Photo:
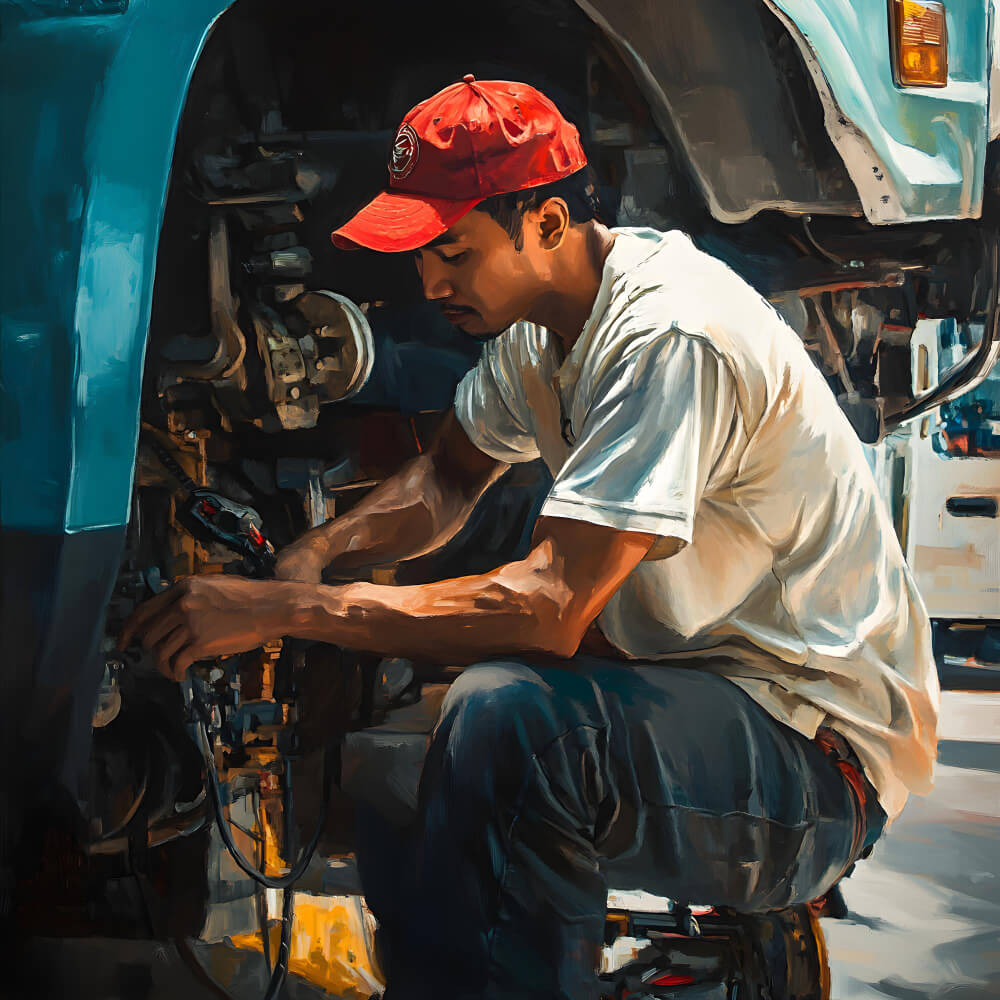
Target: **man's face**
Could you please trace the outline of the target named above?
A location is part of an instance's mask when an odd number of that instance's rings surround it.
[[[544,289],[549,262],[547,252],[541,245],[532,210],[525,213],[522,250],[518,250],[507,232],[484,211],[472,210],[440,237],[414,252],[426,299],[438,304],[448,321],[476,339],[487,340],[498,336],[513,323],[526,317]]]

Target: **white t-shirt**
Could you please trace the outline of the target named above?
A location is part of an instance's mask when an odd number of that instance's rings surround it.
[[[853,745],[890,819],[900,812],[909,790],[925,794],[931,787],[939,693],[928,620],[858,439],[798,338],[768,303],[722,262],[698,250],[684,233],[618,229],[592,312],[580,337],[563,361],[558,337],[531,323],[518,323],[486,346],[480,362],[459,384],[455,412],[472,441],[486,453],[507,463],[543,458],[555,479],[541,516],[559,516],[681,540],[683,548],[668,559],[658,543],[625,581],[597,619],[604,636],[628,659],[706,658],[705,667],[726,674],[776,718],[812,739],[821,724],[837,730]]]

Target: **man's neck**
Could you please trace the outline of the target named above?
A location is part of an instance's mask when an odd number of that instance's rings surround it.
[[[558,336],[567,354],[580,336],[590,316],[601,285],[604,265],[617,236],[602,224],[594,222],[576,236],[574,242],[565,248],[567,252],[553,275],[553,289],[538,300],[526,318],[537,325],[543,326]]]

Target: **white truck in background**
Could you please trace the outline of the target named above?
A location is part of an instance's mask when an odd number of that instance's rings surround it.
[[[932,412],[897,429],[870,452],[876,477],[888,505],[908,562],[915,575],[935,628],[935,649],[943,682],[949,686],[990,687],[1000,678],[1000,372],[999,363],[979,386]],[[914,384],[928,388],[943,377],[983,335],[975,325],[960,326],[952,320],[920,321],[912,341]]]

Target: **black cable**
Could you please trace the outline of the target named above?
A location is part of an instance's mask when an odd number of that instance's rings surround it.
[[[241,870],[261,886],[283,890],[283,898],[280,941],[264,1000],[276,1000],[287,977],[294,910],[294,884],[306,870],[313,856],[324,826],[331,796],[332,748],[329,744],[324,748],[321,809],[313,835],[291,871],[281,877],[269,876],[259,870],[247,859],[234,841],[228,820],[225,816],[215,763],[211,753],[207,726],[208,710],[192,686],[192,704],[198,715],[198,726],[208,785],[214,809],[217,828],[230,855]],[[270,968],[270,944],[265,925],[263,944],[265,961]]]
[[[297,839],[294,820],[294,803],[292,793],[292,783],[291,760],[288,756],[282,755],[284,779],[282,791],[284,838],[284,849],[289,856],[296,852],[297,846]]]
[[[196,483],[192,480],[159,440],[152,433],[145,433],[142,438],[149,445],[165,468],[170,472],[185,491],[191,496],[198,488]]]
[[[277,960],[273,972],[269,966],[268,971],[270,976],[264,1000],[277,1000],[287,975],[290,955],[291,930],[294,914],[293,894],[290,890],[285,893],[282,917],[282,935]],[[179,955],[200,982],[221,1000],[234,1000],[233,995],[212,978],[195,953],[188,940],[182,937],[176,937],[173,941]]]
[[[269,978],[272,974],[272,970],[266,889],[258,884],[255,887],[255,906],[261,938],[266,970]],[[255,858],[262,871],[265,863],[266,845],[265,839],[262,835],[259,839],[259,858]],[[259,791],[254,794],[256,805],[255,812],[258,817],[258,823],[261,810]]]
[[[276,964],[272,972],[269,966],[268,972],[270,976],[264,1000],[277,1000],[287,975],[290,955],[291,929],[294,915],[293,906],[293,893],[287,890],[283,904],[282,923],[282,935]],[[204,985],[220,1000],[235,1000],[232,994],[219,984],[208,972],[186,938],[178,937],[173,940],[180,957],[194,974],[198,981]]]
[[[272,974],[271,952],[266,891],[263,887],[257,886],[255,892],[255,906],[257,914],[265,966],[268,976]]]
[[[274,967],[264,1000],[276,1000],[280,993],[287,975],[289,965],[291,933],[294,914],[294,894],[290,886],[283,892],[282,919],[282,931]]]
[[[330,763],[331,751],[329,746],[324,752],[321,811],[313,834],[308,844],[291,870],[283,876],[269,876],[257,869],[243,854],[235,842],[225,814],[214,761],[209,752],[210,745],[207,728],[203,718],[198,721],[203,744],[203,752],[209,789],[216,815],[217,826],[227,849],[237,866],[253,880],[268,888],[284,890],[292,885],[304,874],[312,858],[324,827],[330,800]],[[195,694],[194,699],[201,712],[205,710]]]
[[[207,971],[195,953],[188,940],[183,937],[175,937],[173,942],[179,956],[200,983],[206,987],[220,1000],[235,1000],[232,994],[223,988]]]

